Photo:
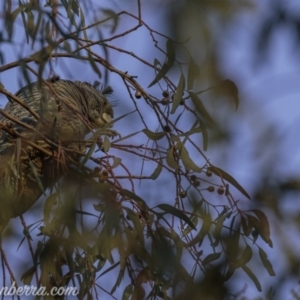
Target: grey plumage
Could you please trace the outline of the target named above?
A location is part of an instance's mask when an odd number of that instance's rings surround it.
[[[16,94],[19,99],[23,100],[30,109],[35,113],[36,117],[24,107],[11,98],[2,112],[0,138],[0,232],[10,219],[24,213],[39,199],[45,189],[53,185],[61,176],[72,161],[79,159],[78,152],[84,153],[85,149],[83,141],[86,134],[94,128],[102,127],[113,118],[113,109],[105,96],[90,84],[76,81],[60,80],[56,81],[36,82],[21,88]],[[64,157],[64,163],[59,163],[62,153]],[[73,151],[62,152],[67,149]]]

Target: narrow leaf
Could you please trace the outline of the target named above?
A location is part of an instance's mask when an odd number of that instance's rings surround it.
[[[34,266],[30,268],[21,276],[21,281],[22,281],[24,285],[30,285],[32,280],[32,278],[36,270],[36,266]]]
[[[191,227],[196,230],[196,228],[190,219],[180,210],[179,210],[173,206],[172,206],[168,204],[162,204],[158,205],[159,208],[165,211],[165,212],[175,216],[184,221]]]
[[[151,175],[152,176],[150,176],[152,180],[156,180],[160,174],[162,170],[163,163],[160,159],[160,161],[157,165],[156,169],[154,171]]]
[[[114,269],[121,263],[119,262],[118,262],[114,264],[110,267],[101,273],[96,279],[100,278],[101,277]]]
[[[274,276],[276,275],[273,269],[272,265],[268,259],[267,255],[259,246],[259,255],[262,262],[264,266],[268,272],[270,276]]]
[[[155,84],[167,74],[167,73],[172,67],[175,61],[175,52],[173,42],[169,39],[168,39],[166,44],[167,52],[167,59],[165,63],[164,63],[162,67],[158,72],[153,81],[149,84],[148,88],[149,88]]]
[[[124,272],[125,270],[126,264],[122,263],[120,269],[119,274],[116,281],[115,285],[113,286],[111,290],[111,294],[113,294],[117,288],[117,286],[118,288],[124,276]]]
[[[227,215],[225,214],[226,215],[219,216],[217,219],[214,232],[213,231],[213,236],[215,239],[219,239],[221,231],[223,227],[224,220],[226,219]]]
[[[246,219],[242,216],[241,217],[241,223],[243,230],[243,231],[246,236],[249,236],[251,232],[253,227],[252,227],[250,223],[248,223]]]
[[[101,9],[101,11],[113,20],[113,24],[111,28],[110,34],[113,34],[115,31],[118,25],[119,18],[118,14],[116,14],[113,10],[109,9]]]
[[[219,87],[219,89],[223,95],[232,97],[233,100],[235,104],[235,108],[237,111],[239,104],[239,102],[238,89],[234,82],[228,79],[222,81]]]
[[[67,53],[71,53],[72,51],[72,49],[70,43],[68,41],[64,41],[63,45],[63,49],[66,50]]]
[[[178,85],[177,86],[176,93],[173,98],[173,102],[171,112],[171,114],[174,114],[182,99],[183,94],[185,87],[185,78],[183,74],[181,74]]]
[[[198,96],[194,93],[193,92],[189,92],[190,97],[196,109],[210,124],[214,124],[214,122],[212,118],[205,108],[202,102]]]
[[[183,247],[183,243],[178,234],[172,229],[171,230],[171,237],[173,240],[175,244],[176,250],[176,257],[180,262],[181,256],[182,258]]]
[[[166,132],[153,132],[147,129],[144,129],[142,130],[149,139],[157,141],[158,140],[162,139],[166,134]]]
[[[49,196],[44,203],[44,210],[43,208],[44,214],[44,221],[46,225],[49,224],[51,210],[53,206],[55,206],[57,203],[57,193],[54,193]]]
[[[181,233],[182,233],[182,237],[184,237],[191,232],[192,228],[189,226],[185,226],[187,227],[183,229]],[[193,215],[190,220],[191,220],[191,221],[194,225],[194,227],[196,227],[198,223],[198,219],[199,220],[197,216]]]
[[[88,56],[90,64],[92,68],[99,77],[101,78],[102,76],[101,72],[98,67],[93,57],[89,51],[88,52]]]
[[[114,168],[118,167],[121,163],[122,161],[122,159],[117,157],[116,157],[113,158],[113,163],[111,167]]]
[[[88,161],[94,152],[96,145],[96,140],[89,149],[87,153],[83,159],[80,164],[80,168],[82,168],[84,164]]]
[[[262,290],[260,283],[257,278],[251,270],[251,269],[244,265],[243,267],[242,265],[242,268],[245,272],[251,279],[254,283],[258,291],[261,292]]]
[[[251,247],[247,244],[246,247],[241,255],[238,260],[237,264],[242,267],[243,266],[247,264],[251,259],[252,257],[252,253],[253,255]]]
[[[208,167],[208,169],[216,175],[232,184],[235,187],[245,196],[249,199],[251,200],[250,196],[248,194],[242,186],[230,175],[221,169],[217,167],[213,166],[214,167]]]
[[[131,299],[131,298],[133,291],[134,286],[132,284],[128,284],[130,285],[127,285],[123,292],[122,299],[123,300],[127,300]]]
[[[209,214],[204,214],[202,217],[203,223],[201,229],[194,239],[187,244],[190,246],[192,246],[196,244],[198,242],[200,247],[205,237],[209,232],[212,224],[211,215]]]
[[[103,149],[105,153],[108,152],[109,148],[110,150],[111,143],[108,137],[106,136],[108,135],[105,135],[103,145]]]
[[[194,61],[192,57],[191,56],[189,62],[188,67],[188,71],[187,86],[188,90],[194,89],[193,88],[194,82],[197,77],[199,76],[200,72],[199,68],[195,62]]]
[[[265,224],[260,221],[260,220],[255,217],[251,215],[246,214],[247,217],[249,222],[257,231],[257,232],[266,243],[271,247],[273,246],[272,242],[270,238],[270,233],[268,229]]]
[[[167,53],[168,59],[169,60],[173,61],[174,59],[175,61],[175,50],[173,41],[171,39],[167,39],[166,46]]]
[[[208,264],[218,259],[219,259],[220,255],[221,257],[221,252],[217,253],[214,253],[207,255],[203,261],[202,260],[202,264],[203,266]]]
[[[204,151],[207,151],[208,147],[208,137],[207,128],[205,124],[201,119],[200,121],[201,129],[202,133],[203,143],[203,147]]]
[[[173,153],[173,147],[172,147],[168,150],[167,154],[166,161],[169,167],[173,168],[174,169],[178,169],[179,167],[178,163],[175,161]]]
[[[251,211],[256,214],[261,223],[260,228],[261,226],[260,232],[260,236],[261,234],[263,238],[272,248],[272,242],[270,238],[270,228],[268,220],[264,212],[260,210],[256,209],[253,209],[249,211]]]
[[[128,139],[133,136],[141,132],[142,131],[138,131],[138,132],[133,133],[118,139],[113,142],[115,143]]]
[[[187,170],[191,170],[195,172],[202,172],[202,169],[196,165],[192,159],[191,159],[187,150],[183,144],[182,144],[180,148],[181,153],[181,157],[183,164],[186,169]]]
[[[126,189],[122,189],[121,191],[120,189],[120,193],[125,196],[136,201],[139,205],[142,210],[147,211],[148,209],[148,207],[146,203],[142,198],[138,196],[134,193]]]

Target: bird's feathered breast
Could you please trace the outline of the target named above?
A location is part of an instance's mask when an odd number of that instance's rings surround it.
[[[15,95],[38,116],[36,117],[30,111],[13,99],[8,102],[3,111],[0,121],[2,128],[0,135],[0,201],[1,205],[0,216],[0,224],[27,211],[37,200],[47,188],[57,181],[63,173],[58,158],[62,147],[85,152],[80,142],[91,129],[104,126],[113,116],[113,110],[109,102],[104,95],[90,84],[77,81],[59,80],[54,82],[48,81],[32,83],[20,89]],[[78,159],[77,155],[71,156],[63,163],[67,167],[72,159]],[[18,120],[17,123],[11,120]]]

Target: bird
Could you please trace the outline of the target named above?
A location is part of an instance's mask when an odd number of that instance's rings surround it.
[[[86,149],[85,136],[95,129],[108,127],[114,115],[113,107],[107,98],[112,91],[109,87],[101,91],[96,86],[86,82],[65,80],[57,78],[53,80],[40,80],[29,84],[23,87],[12,97],[8,96],[8,103],[0,112],[0,235],[11,219],[20,216],[30,209],[35,202],[44,194],[46,189],[52,187],[68,169],[72,163],[80,161],[80,156],[85,154]]]

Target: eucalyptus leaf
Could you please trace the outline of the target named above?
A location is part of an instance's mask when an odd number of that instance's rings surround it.
[[[180,103],[181,102],[185,87],[185,78],[183,74],[181,74],[178,85],[177,86],[176,92],[173,98],[172,108],[171,110],[171,114],[174,114]]]
[[[230,175],[223,170],[217,167],[213,166],[214,167],[208,167],[208,171],[209,170],[216,175],[230,183],[235,187],[245,196],[250,200],[251,200],[250,196],[249,195],[241,185]]]
[[[142,130],[145,135],[150,139],[156,141],[162,139],[165,135],[166,137],[166,132],[153,132],[147,129],[144,129]]]
[[[189,226],[196,230],[196,228],[190,219],[184,212],[176,208],[175,207],[168,204],[161,204],[156,207],[158,207],[167,213],[168,213],[181,219],[186,222]]]

